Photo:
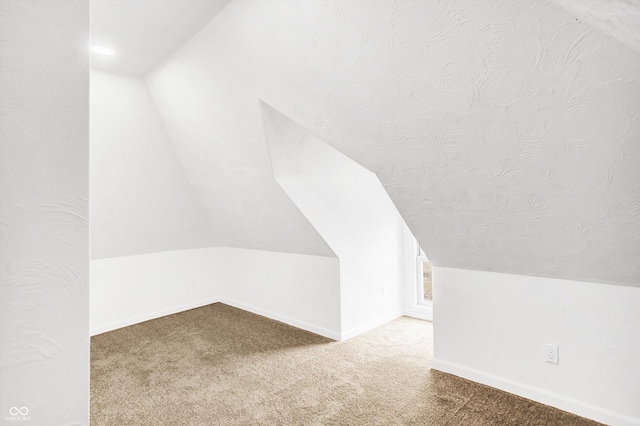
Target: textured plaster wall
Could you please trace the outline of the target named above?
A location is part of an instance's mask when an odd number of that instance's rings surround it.
[[[92,70],[91,75],[90,129],[91,133],[90,173],[91,177],[91,253],[93,259],[121,256],[215,245],[218,240],[204,211],[188,182],[184,171],[176,156],[168,135],[142,79]]]
[[[266,144],[260,124],[259,97],[377,175],[434,265],[630,285],[640,285],[640,177],[638,139],[640,135],[640,56],[624,44],[549,2],[437,1],[336,2],[246,1],[231,2],[208,26],[146,78],[196,192],[216,228],[223,230],[226,245],[326,255],[330,251],[270,176]]]
[[[436,267],[433,272],[434,294],[434,345],[435,357],[432,367],[493,386],[609,424],[620,425],[640,425],[640,364],[636,361],[640,348],[640,288],[626,287],[544,278]],[[544,362],[543,353],[546,343],[559,346],[559,365]]]
[[[89,175],[89,131],[88,127],[89,79],[87,43],[89,30],[89,1],[48,0],[44,1],[1,0],[0,6],[0,264],[0,424],[12,424],[18,421],[33,425],[86,425],[89,421],[88,403],[89,369]]]
[[[402,315],[405,292],[415,289],[415,275],[405,282],[404,267],[405,260],[404,237],[407,227],[375,175],[312,135],[306,130],[266,104],[261,104],[265,129],[275,179],[322,236],[340,260],[340,281],[339,298],[334,301],[340,308],[340,324],[341,338],[345,339]]]

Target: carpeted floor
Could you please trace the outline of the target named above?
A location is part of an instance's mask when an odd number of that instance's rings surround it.
[[[373,331],[345,342],[338,343],[286,325],[218,303],[150,321],[93,337],[91,341],[91,425],[100,425],[368,425],[592,425],[596,423],[501,391],[429,369],[432,356],[431,323],[403,317]]]

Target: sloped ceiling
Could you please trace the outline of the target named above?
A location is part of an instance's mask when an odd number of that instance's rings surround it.
[[[167,134],[144,83],[140,78],[113,74],[92,70],[91,75],[90,130],[91,253],[92,259],[133,255],[155,252],[216,245],[218,240],[203,209],[198,202],[175,155]]]
[[[93,68],[108,71],[142,76],[147,73],[178,48],[208,23],[228,4],[230,0],[90,0],[91,44],[109,47],[117,51],[114,57],[106,57],[94,54],[91,58]]]
[[[576,20],[582,20],[598,29],[622,43],[640,54],[640,0],[552,0],[555,4],[566,9],[571,15],[575,16]]]
[[[225,146],[225,135],[205,135],[207,141],[224,154],[193,152],[193,157],[189,156],[183,129],[175,129],[171,140],[143,81],[137,74],[144,74],[199,30],[227,4],[229,0],[91,0],[92,42],[105,44],[116,50],[116,55],[107,57],[92,55],[91,96],[91,208],[92,258],[95,259],[210,246],[246,247],[255,249],[335,256],[331,249],[273,179],[265,146],[262,152],[253,152],[251,144],[242,149],[249,155],[232,160],[226,154],[236,156],[239,146]],[[204,116],[186,131],[205,129],[212,117]],[[264,167],[255,167],[249,156],[259,156]],[[182,110],[167,119],[166,124],[182,117]]]
[[[285,1],[232,1],[215,19],[163,64],[145,78],[193,186],[213,222],[229,230],[229,238],[239,246],[295,249],[308,253],[323,252],[317,236],[301,222],[290,202],[276,187],[271,176],[258,99],[265,101],[351,158],[376,173],[434,265],[640,286],[640,77],[640,55],[623,42],[553,3],[521,1],[344,1],[297,2]]]

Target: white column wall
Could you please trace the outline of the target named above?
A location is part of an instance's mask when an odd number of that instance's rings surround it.
[[[89,2],[60,0],[35,1],[1,0],[0,7],[0,283],[0,422],[7,424],[20,421],[33,425],[86,425],[89,421],[89,222],[89,114],[89,71],[88,66]]]

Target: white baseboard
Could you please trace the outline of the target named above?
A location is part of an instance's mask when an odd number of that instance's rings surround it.
[[[410,317],[424,320],[433,321],[433,306],[418,305],[408,309],[404,311],[404,315]]]
[[[613,425],[636,426],[640,425],[640,419],[635,418],[561,395],[539,388],[534,387],[492,374],[444,361],[434,359],[431,365],[432,369],[455,375],[473,381],[480,383],[517,395],[590,419],[607,424]]]
[[[403,316],[405,314],[401,309],[390,314],[384,316],[376,320],[360,326],[353,328],[350,330],[342,333],[341,338],[336,340],[344,341],[379,327],[387,323]]]
[[[374,329],[406,314],[401,311],[395,312],[380,319],[359,327],[353,329],[346,333],[342,333],[327,328],[302,321],[261,308],[255,306],[225,298],[218,298],[216,297],[182,305],[137,316],[94,328],[90,330],[90,335],[92,336],[150,320],[215,303],[222,303],[278,321],[285,323],[294,327],[302,329],[336,341],[343,341]]]
[[[219,302],[219,298],[210,298],[173,307],[165,309],[151,312],[111,323],[90,329],[90,336],[94,336],[103,333],[121,328],[165,316],[204,306]]]
[[[220,298],[218,301],[227,305],[275,320],[310,332],[330,339],[340,341],[340,333],[336,331],[327,328],[302,321],[283,315],[277,314],[271,311],[251,305],[245,303],[239,302],[225,298]]]

